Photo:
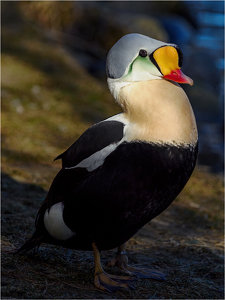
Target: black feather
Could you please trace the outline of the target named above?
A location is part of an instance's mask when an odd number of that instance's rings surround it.
[[[111,154],[107,156],[103,165],[91,172],[81,168],[71,169],[62,169],[57,175],[51,187],[46,200],[40,210],[36,224],[36,234],[18,251],[29,250],[43,242],[79,250],[91,250],[91,244],[94,240],[99,250],[111,249],[119,246],[132,237],[139,229],[166,209],[181,191],[190,177],[195,166],[197,154],[197,146],[178,146],[167,144],[153,144],[153,143],[140,142],[122,143]],[[69,240],[57,240],[51,237],[45,229],[43,220],[46,209],[60,201],[64,203],[63,219],[65,223],[75,234]]]
[[[62,159],[62,164],[63,168],[67,167],[72,167],[76,165],[83,160],[98,151],[113,143],[119,142],[123,138],[123,134],[124,124],[120,122],[116,121],[104,121],[94,125],[86,130],[74,144],[69,147],[66,151],[54,159]]]
[[[23,244],[15,253],[16,254],[22,254],[22,255],[26,253],[27,251],[31,250],[36,247],[39,248],[40,245],[43,241],[43,235],[40,235],[40,233],[36,231],[35,232],[30,239]]]

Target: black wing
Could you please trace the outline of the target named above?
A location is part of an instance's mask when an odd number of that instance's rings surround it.
[[[62,159],[62,168],[69,168],[75,166],[83,160],[98,151],[99,151],[109,145],[118,142],[122,139],[124,135],[123,131],[125,126],[122,122],[116,121],[104,121],[94,125],[85,131],[75,143],[69,147],[66,151],[54,159]]]
[[[60,202],[64,202],[69,196],[71,192],[71,188],[76,189],[82,181],[86,179],[90,174],[85,168],[80,168],[64,169],[73,167],[86,158],[98,151],[113,143],[119,142],[123,137],[124,123],[117,121],[104,121],[94,125],[85,131],[76,142],[72,145],[63,153],[59,155],[56,159],[62,159],[62,168],[56,176],[53,181],[51,185],[50,189],[44,202],[38,213],[36,221],[36,228],[38,224],[38,221],[41,225],[44,222],[39,222],[39,215],[43,216],[47,208],[49,209],[53,204]]]

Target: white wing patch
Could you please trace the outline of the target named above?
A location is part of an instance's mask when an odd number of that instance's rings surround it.
[[[65,169],[70,169],[79,168],[77,167],[85,168],[90,172],[96,169],[104,163],[105,158],[117,148],[117,146],[124,140],[122,140],[118,143],[110,144],[110,145],[96,152],[87,158],[81,161],[80,163],[73,167],[65,167]]]
[[[71,229],[67,227],[63,219],[63,212],[64,206],[62,202],[55,204],[51,207],[49,211],[47,209],[44,216],[44,223],[47,230],[50,235],[54,238],[58,240],[66,240],[72,237],[75,233],[71,231]]]
[[[76,165],[72,167],[65,167],[65,169],[72,169],[80,167],[81,168],[85,168],[90,172],[96,169],[104,163],[105,158],[117,148],[121,143],[125,141],[125,135],[124,133],[124,138],[119,141],[119,142],[111,144],[100,150],[91,155]],[[123,113],[120,113],[101,122],[113,121],[117,121],[122,122],[125,126],[129,123],[128,122],[124,116]]]

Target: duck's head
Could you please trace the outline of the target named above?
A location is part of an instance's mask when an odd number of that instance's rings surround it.
[[[110,50],[107,57],[106,66],[106,71],[110,90],[116,99],[120,88],[135,81],[144,81],[158,79],[165,79],[180,83],[185,83],[193,85],[193,80],[184,74],[181,70],[183,54],[177,45],[165,43],[140,34],[129,34],[122,37]]]

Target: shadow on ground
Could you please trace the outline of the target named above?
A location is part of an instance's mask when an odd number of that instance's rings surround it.
[[[167,281],[161,282],[145,279],[139,280],[135,283],[136,291],[128,291],[122,290],[112,294],[102,292],[95,289],[93,283],[94,264],[92,252],[86,252],[66,249],[50,245],[43,244],[36,253],[30,251],[25,256],[13,255],[14,251],[33,233],[35,216],[46,194],[46,190],[36,184],[23,182],[22,177],[17,180],[6,174],[2,173],[2,298],[14,298],[18,299],[37,298],[47,299],[52,298],[99,298],[120,298],[165,299],[169,298],[178,299],[223,299],[223,243],[221,225],[212,226],[212,221],[201,213],[197,203],[193,203],[188,207],[185,199],[186,195],[185,190],[165,212],[141,229],[128,243],[128,251],[130,264],[159,269],[167,273]],[[120,270],[107,268],[107,262],[116,256],[116,249],[102,252],[102,261],[106,271],[110,273],[119,274]],[[200,173],[197,172],[193,179],[192,186]],[[195,213],[196,207],[200,213]],[[200,176],[204,178],[204,172]]]

